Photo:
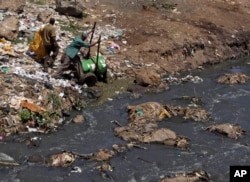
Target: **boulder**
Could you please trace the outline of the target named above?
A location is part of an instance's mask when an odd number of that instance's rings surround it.
[[[145,70],[141,71],[138,71],[136,74],[135,79],[135,83],[137,83],[139,85],[147,87],[148,86],[156,86],[156,87],[160,85],[161,83],[161,79],[160,75],[153,71],[149,70],[145,71]]]
[[[18,35],[19,21],[16,17],[12,16],[8,16],[10,17],[7,17],[1,22],[0,27],[1,31],[0,33],[0,37],[3,37],[10,41],[16,39]]]
[[[83,16],[83,12],[85,8],[84,7],[80,2],[76,1],[68,1],[56,0],[55,3],[56,1],[56,5],[55,12],[56,10],[59,14],[64,15],[71,16],[79,18],[82,18]]]

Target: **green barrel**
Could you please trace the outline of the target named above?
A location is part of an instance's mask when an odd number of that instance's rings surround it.
[[[85,59],[80,62],[82,62],[82,66],[84,73],[90,72],[94,72],[96,67],[95,62],[91,59]]]
[[[92,58],[94,59],[84,59],[80,62],[82,62],[82,66],[84,73],[91,72],[95,72],[96,66],[97,57],[96,56]],[[97,66],[98,68],[98,74],[102,74],[106,73],[107,69],[106,63],[104,58],[100,53],[98,57],[98,62]]]
[[[98,64],[97,65],[98,69],[98,73],[101,74],[102,74],[106,73],[107,67],[104,57],[100,54],[99,53],[98,60]],[[96,62],[97,61],[97,57],[96,56],[93,58],[94,62]]]

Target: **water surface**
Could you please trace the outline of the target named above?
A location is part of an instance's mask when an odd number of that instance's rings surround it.
[[[39,147],[28,147],[22,142],[20,142],[20,137],[24,139],[29,136],[12,136],[4,139],[0,144],[0,151],[9,155],[16,159],[21,165],[16,167],[8,167],[0,166],[0,182],[30,182],[79,181],[97,181],[141,182],[158,181],[161,176],[171,175],[181,172],[189,172],[198,169],[202,169],[208,172],[213,182],[220,182],[229,181],[229,165],[250,165],[250,147],[246,146],[250,143],[249,131],[250,125],[250,83],[239,85],[230,86],[217,84],[216,79],[223,74],[228,73],[242,72],[248,75],[250,72],[250,57],[242,59],[231,61],[207,68],[203,71],[195,71],[189,74],[200,76],[204,81],[201,83],[187,83],[179,85],[170,85],[171,90],[156,94],[145,94],[140,99],[134,100],[127,94],[121,95],[113,100],[94,108],[85,109],[82,113],[86,119],[85,123],[81,124],[65,124],[58,132],[47,135],[29,134],[32,136],[38,136],[43,139]],[[113,128],[117,126],[110,121],[117,120],[123,125],[127,125],[127,112],[126,107],[129,105],[134,105],[149,101],[156,101],[164,104],[185,105],[183,101],[173,99],[184,95],[189,96],[197,96],[202,97],[204,103],[203,107],[212,114],[213,121],[206,123],[201,123],[179,118],[166,119],[158,125],[161,127],[166,127],[174,130],[177,134],[187,136],[190,140],[190,145],[189,150],[185,150],[169,146],[153,144],[144,144],[145,150],[134,148],[125,153],[118,155],[111,159],[110,163],[114,170],[110,174],[112,179],[104,179],[95,168],[102,163],[80,159],[75,162],[71,167],[64,168],[60,167],[47,167],[37,163],[27,163],[27,157],[38,154],[46,156],[60,152],[63,150],[81,153],[91,153],[96,151],[101,148],[111,149],[113,144],[122,144],[125,142],[113,135]],[[236,123],[242,126],[246,131],[246,135],[239,140],[235,140],[203,130],[204,127],[220,123]],[[70,173],[72,167],[76,166],[82,168],[82,173]]]

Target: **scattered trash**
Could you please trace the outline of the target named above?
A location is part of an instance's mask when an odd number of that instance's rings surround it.
[[[35,104],[31,103],[26,100],[22,100],[24,101],[21,101],[21,107],[26,108],[33,112],[37,112],[38,113],[42,111],[46,111],[47,110],[43,107],[38,106]]]
[[[231,74],[226,74],[222,76],[221,76],[217,79],[217,83],[224,84],[242,84],[248,82],[250,79],[250,77],[242,73],[235,73]]]
[[[170,118],[171,116],[171,114],[165,109],[163,105],[157,102],[148,102],[144,103],[134,106],[129,105],[127,108],[129,113],[129,121],[135,123],[145,123],[161,121],[163,119],[167,117]]]
[[[0,151],[0,165],[13,166],[17,166],[20,164],[16,162],[13,158],[8,155],[4,153],[1,153]]]
[[[105,179],[113,179],[112,175],[108,172],[112,172],[113,171],[113,167],[107,162],[104,163],[96,167],[96,169],[100,172],[102,177]]]
[[[41,142],[41,138],[39,137],[33,137],[26,140],[26,145],[28,146],[39,147]]]
[[[80,167],[76,166],[74,167],[72,167],[71,172],[72,173],[82,173],[82,169]]]
[[[47,165],[51,166],[60,167],[67,167],[71,165],[75,160],[76,159],[74,155],[72,153],[68,152],[61,152],[63,153],[55,154],[50,156],[47,161]]]
[[[1,72],[5,72],[5,73],[9,70],[8,66],[2,65],[0,67],[1,68]]]
[[[225,135],[233,139],[237,140],[238,138],[243,136],[246,132],[245,130],[241,128],[238,124],[233,124],[226,123],[222,124],[219,124],[210,126],[205,129],[211,132],[219,133],[223,135]]]
[[[195,170],[195,171],[188,173],[176,174],[175,176],[171,177],[166,177],[160,180],[160,182],[198,182],[200,181],[205,182],[209,182],[210,180],[210,178],[207,172],[203,170]]]
[[[169,129],[165,128],[161,128],[157,129],[155,125],[147,124],[138,128],[138,127],[129,126],[117,127],[114,130],[115,135],[123,139],[123,140],[131,142],[131,141],[141,143],[158,143],[172,146],[176,146],[182,148],[187,148],[189,144],[189,139],[185,137],[176,135],[177,134],[173,131]]]
[[[180,84],[184,82],[188,82],[199,83],[203,82],[203,79],[198,76],[187,75],[187,76],[180,78],[175,77],[173,76],[169,76],[163,79],[164,81],[165,79],[168,83],[175,84]]]

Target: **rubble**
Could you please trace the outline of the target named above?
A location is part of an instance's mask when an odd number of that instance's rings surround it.
[[[127,107],[129,115],[129,121],[134,123],[143,124],[160,121],[165,118],[167,117],[171,118],[171,114],[166,110],[162,104],[155,102],[147,102],[145,103],[139,104],[135,106],[132,106],[130,105]]]
[[[164,119],[165,118],[170,118],[174,116],[180,116],[184,119],[186,120],[191,119],[195,121],[206,122],[212,120],[211,114],[204,109],[200,107],[197,105],[194,106],[196,107],[190,106],[185,107],[181,106],[177,106],[169,105],[168,104],[164,105],[160,103],[154,102],[148,102],[140,104],[139,104],[135,106],[130,106],[130,105],[127,107],[129,115],[129,121],[135,123],[143,124],[147,123],[160,121]],[[192,102],[199,102],[199,99],[195,99],[194,97]]]
[[[76,158],[75,157],[72,153],[68,152],[65,152],[61,153],[52,155],[48,158],[46,162],[47,164],[47,165],[51,166],[60,167],[65,167],[69,166],[74,162]]]
[[[128,142],[145,143],[158,143],[172,146],[176,146],[182,148],[187,148],[189,144],[189,139],[186,137],[177,134],[173,131],[167,128],[158,128],[157,122],[162,121],[167,118],[171,118],[175,116],[181,116],[184,120],[191,119],[195,121],[205,122],[211,120],[211,115],[205,110],[199,107],[185,107],[168,105],[164,105],[160,103],[156,102],[147,102],[133,106],[127,106],[129,116],[128,117],[129,122],[127,126],[122,126],[116,121],[112,122],[116,123],[119,127],[114,128],[115,135],[119,137]],[[193,97],[190,101],[197,102],[201,100],[197,97]]]
[[[181,173],[183,174],[179,173],[177,174],[173,177],[166,177],[160,180],[160,182],[187,182],[185,181],[192,182],[199,182],[197,181],[209,182],[210,180],[210,178],[207,172],[203,170],[195,170],[195,171],[187,173]]]
[[[77,85],[71,80],[55,79],[50,76],[54,71],[53,69],[47,73],[43,72],[39,61],[33,57],[36,53],[31,47],[30,40],[43,26],[51,16],[56,17],[57,39],[62,51],[76,33],[80,33],[82,29],[75,30],[73,33],[65,29],[70,28],[79,28],[74,18],[67,16],[68,15],[79,17],[82,16],[82,11],[78,11],[75,4],[72,12],[70,8],[58,10],[58,7],[61,1],[57,1],[57,12],[50,6],[40,6],[26,3],[26,6],[21,8],[22,12],[18,12],[1,11],[0,13],[2,32],[0,43],[0,66],[1,70],[0,75],[0,89],[4,92],[0,97],[0,103],[1,107],[0,114],[0,142],[6,136],[15,133],[39,132],[44,133],[57,128],[73,109],[80,110],[87,105],[89,95],[94,99],[100,97],[84,85]],[[78,154],[74,152],[63,152],[46,157],[36,156],[30,158],[28,162],[37,161],[48,164],[48,166],[63,167],[67,167],[72,165],[78,157],[103,162],[103,164],[95,168],[107,176],[107,172],[112,172],[112,166],[107,162],[119,152],[124,152],[133,147],[143,149],[147,149],[138,144],[150,143],[154,143],[187,148],[189,144],[189,138],[179,135],[167,128],[158,128],[157,122],[176,116],[180,116],[186,120],[192,120],[202,122],[206,122],[212,119],[210,114],[199,106],[200,102],[199,98],[195,97],[186,98],[194,105],[186,107],[167,105],[155,102],[149,102],[133,106],[128,106],[129,116],[129,121],[128,126],[119,126],[114,129],[115,135],[130,143],[122,145],[113,145],[112,150],[104,149],[99,149],[97,152],[88,154]],[[203,81],[200,77],[191,75],[181,78],[170,77],[162,79],[161,75],[154,71],[143,72],[149,69],[144,69],[140,72],[135,69],[158,67],[156,63],[138,63],[130,57],[122,58],[119,53],[128,49],[122,47],[129,42],[123,34],[124,29],[119,29],[110,24],[102,27],[97,27],[96,34],[102,35],[102,43],[101,47],[103,55],[107,58],[108,70],[111,78],[120,78],[135,75],[135,86],[129,88],[128,90],[132,92],[139,92],[139,90],[145,92],[160,91],[169,89],[167,82],[171,84],[188,82],[199,83]],[[245,130],[229,125],[212,125],[208,130],[225,134],[235,139],[244,134]],[[187,173],[172,179],[165,178],[161,181],[171,181],[178,180],[199,181],[197,180],[209,181],[209,178],[205,171],[194,171],[191,173]],[[236,83],[244,83],[250,79],[246,76],[242,75],[231,81],[228,77],[221,79],[225,84],[229,80],[229,84]],[[1,154],[0,164],[9,165],[19,165],[14,159],[7,155]],[[26,146],[31,146],[38,147],[41,142],[39,138],[33,137],[26,141]],[[84,122],[84,116],[78,114],[72,121],[76,123],[80,123]],[[81,168],[72,168],[72,173],[77,172],[81,172]],[[9,25],[11,21],[13,26],[10,28],[5,26],[5,20]],[[167,56],[167,52],[160,51],[162,56]],[[158,49],[148,51],[157,53]],[[134,94],[134,98],[139,98],[139,95]],[[90,27],[86,23],[84,29]],[[195,52],[192,52],[190,56],[194,56]],[[56,61],[56,67],[59,65]],[[19,26],[16,25],[18,20]],[[137,51],[141,54],[144,52]],[[66,16],[62,15],[66,12]],[[178,57],[178,60],[183,57]]]
[[[35,36],[52,15],[56,20],[55,26],[57,34],[56,38],[59,44],[61,52],[66,47],[73,37],[75,33],[83,31],[75,26],[75,32],[63,30],[67,25],[72,28],[72,22],[76,22],[74,17],[69,17],[62,15],[55,11],[53,6],[41,5],[26,2],[22,12],[2,11],[0,13],[2,19],[0,23],[1,27],[7,26],[6,31],[2,31],[0,42],[0,65],[1,89],[3,93],[0,97],[1,110],[0,133],[3,136],[9,135],[13,133],[40,132],[45,133],[56,128],[61,125],[64,117],[69,115],[64,113],[69,113],[73,110],[80,110],[100,95],[84,85],[78,85],[69,79],[55,79],[50,76],[56,70],[52,69],[47,73],[43,72],[42,66],[39,59],[43,56],[37,52],[33,52],[33,48],[38,45],[30,40],[34,40]],[[115,37],[120,36],[123,32],[113,27],[109,27],[97,27],[97,33],[103,34],[103,39],[108,41],[111,36]],[[60,54],[54,65],[57,67]],[[105,45],[105,40],[102,44]]]
[[[186,148],[189,144],[189,139],[186,137],[180,136],[178,135],[173,131],[167,128],[155,128],[155,126],[151,127],[153,125],[147,124],[144,126],[142,126],[138,128],[136,128],[132,126],[116,127],[114,130],[115,135],[119,137],[128,142],[147,143],[155,143],[168,145],[172,146],[176,146],[182,148]]]
[[[231,84],[229,85],[238,84],[243,84],[249,81],[250,79],[250,77],[242,73],[234,73],[232,74],[226,74],[222,76],[221,76],[217,79],[217,83],[224,84]]]
[[[212,125],[206,128],[206,130],[210,131],[211,132],[218,133],[229,137],[236,140],[241,137],[247,132],[243,129],[237,124],[224,123],[222,124],[218,124]]]

